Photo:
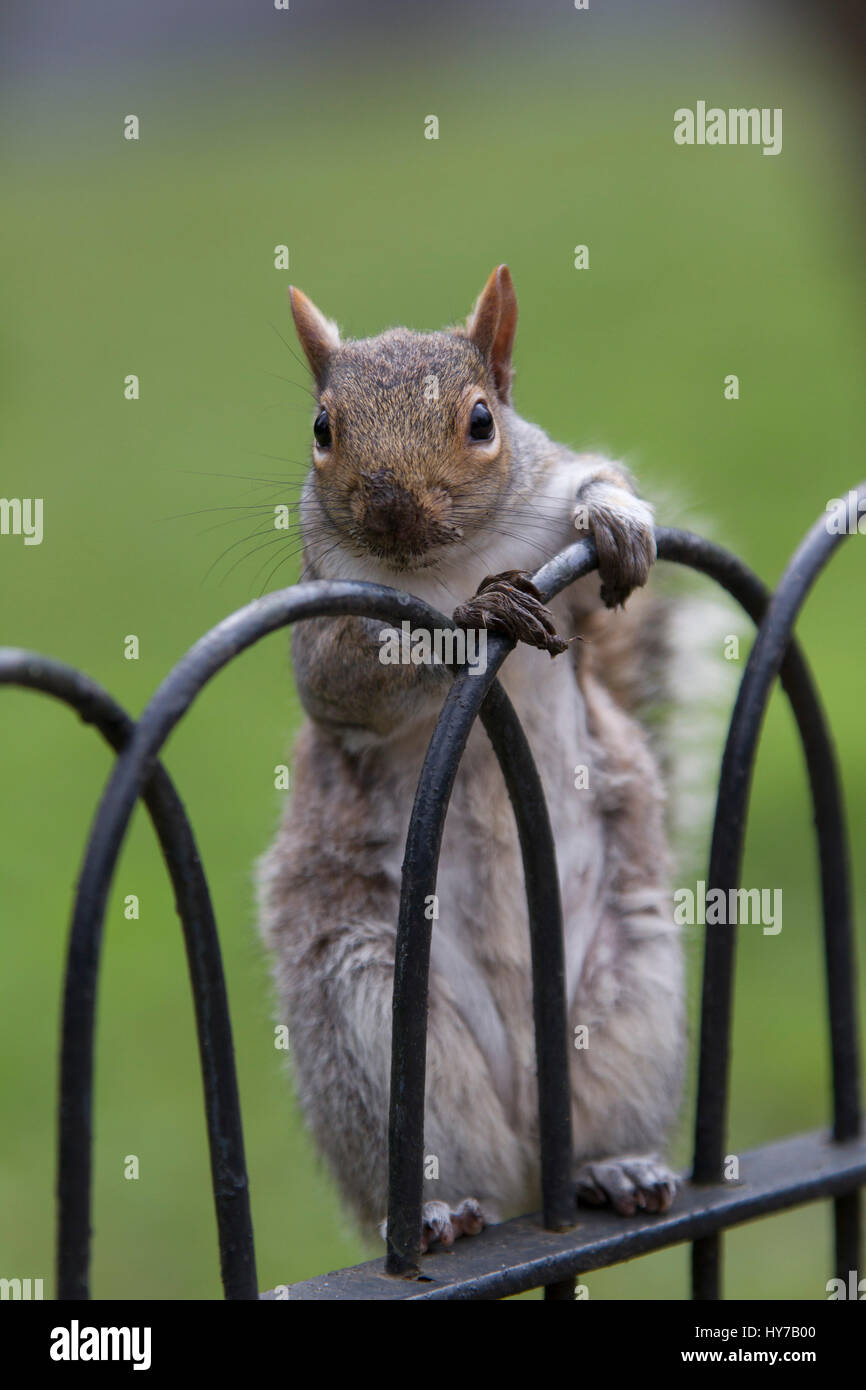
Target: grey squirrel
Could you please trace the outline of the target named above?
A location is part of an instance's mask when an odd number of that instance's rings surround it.
[[[557,849],[564,919],[569,1023],[583,1042],[571,1051],[575,1189],[578,1199],[628,1214],[669,1208],[678,1180],[660,1155],[678,1107],[684,1060],[684,985],[680,940],[672,915],[662,773],[638,711],[665,658],[664,614],[645,585],[655,556],[653,515],[621,465],[559,446],[516,413],[510,402],[517,302],[507,266],[493,271],[466,325],[434,334],[395,329],[368,340],[345,340],[302,292],[290,289],[293,318],[315,382],[312,466],[300,503],[305,578],[367,580],[405,589],[466,623],[522,636],[500,675],[526,731],[544,785]],[[297,739],[292,803],[260,868],[261,932],[271,954],[283,1021],[289,1024],[295,1081],[306,1121],[344,1196],[367,1234],[379,1229],[386,1207],[392,977],[403,846],[418,775],[450,678],[441,665],[382,664],[379,621],[348,617],[302,621],[291,634],[294,676],[309,718]],[[474,727],[448,811],[439,869],[430,976],[424,1152],[436,1159],[425,1182],[423,1249],[540,1205],[536,1084],[528,929],[519,844],[502,776],[482,728]],[[527,576],[576,538],[575,525],[589,527],[600,566],[543,609]]]

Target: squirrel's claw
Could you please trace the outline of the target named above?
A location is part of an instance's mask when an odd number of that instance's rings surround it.
[[[481,628],[504,635],[516,642],[521,641],[547,651],[552,657],[566,650],[568,643],[557,635],[552,615],[542,602],[541,596],[527,571],[513,570],[484,578],[474,597],[454,610],[453,618],[458,625],[465,628]]]

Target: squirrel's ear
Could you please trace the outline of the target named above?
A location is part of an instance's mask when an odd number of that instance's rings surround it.
[[[289,295],[292,314],[300,343],[304,350],[317,383],[321,384],[330,355],[340,346],[339,332],[335,323],[325,318],[308,297],[293,286],[289,287]]]
[[[467,334],[482,353],[490,365],[498,395],[503,402],[510,403],[512,375],[511,358],[517,323],[517,299],[508,266],[502,264],[492,272],[467,323]]]

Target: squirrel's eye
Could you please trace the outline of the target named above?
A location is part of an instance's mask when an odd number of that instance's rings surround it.
[[[483,401],[479,401],[474,406],[471,413],[469,425],[469,434],[471,439],[482,441],[490,440],[493,436],[494,426],[493,418],[487,406]]]
[[[329,418],[327,410],[323,407],[317,416],[314,423],[314,436],[317,444],[322,448],[326,448],[331,445],[332,439]]]

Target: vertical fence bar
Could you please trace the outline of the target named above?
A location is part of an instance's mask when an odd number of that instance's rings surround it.
[[[566,1229],[576,1222],[566,986],[563,923],[555,847],[543,790],[526,736],[500,685],[495,684],[483,706],[481,717],[503,771],[516,819],[521,844],[530,927],[534,1019],[539,1100],[539,1124],[543,1217],[546,1229]],[[574,1301],[576,1280],[571,1277],[544,1286],[545,1301]]]
[[[429,965],[432,924],[424,915],[424,904],[435,891],[438,860],[448,803],[469,733],[478,711],[501,765],[516,817],[523,858],[529,913],[538,1078],[543,1220],[550,1229],[564,1229],[575,1223],[562,919],[554,845],[542,788],[523,730],[503,690],[492,682],[514,643],[494,636],[487,643],[487,671],[482,678],[459,674],[448,695],[425,757],[407,836],[398,926],[393,1001],[391,1106],[389,1126],[389,1200],[387,1272],[406,1277],[419,1270],[423,1195],[423,1134]],[[550,1298],[573,1298],[573,1279],[550,1287]]]

